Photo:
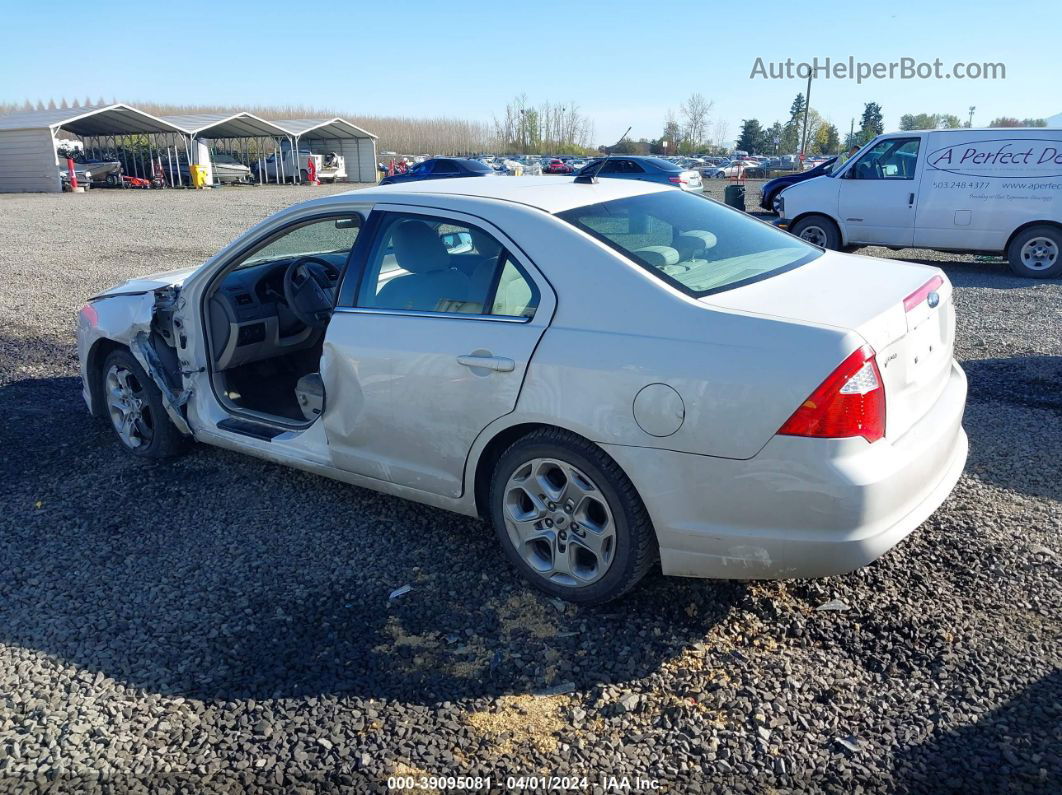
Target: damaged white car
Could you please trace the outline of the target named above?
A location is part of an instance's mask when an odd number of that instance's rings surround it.
[[[963,469],[968,445],[961,425],[967,382],[952,357],[954,326],[951,285],[938,269],[825,251],[709,199],[641,181],[528,178],[519,180],[457,179],[382,187],[326,197],[287,209],[259,224],[200,267],[128,282],[91,299],[80,311],[77,336],[85,398],[93,414],[110,420],[122,444],[135,455],[156,458],[178,453],[192,438],[492,522],[507,557],[536,586],[566,599],[593,604],[615,598],[631,588],[658,559],[664,574],[745,579],[828,575],[847,572],[874,560],[910,533],[946,498]]]

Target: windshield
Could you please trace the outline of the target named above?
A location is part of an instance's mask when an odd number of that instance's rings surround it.
[[[744,285],[795,268],[820,256],[821,251],[799,239],[702,196],[674,190],[615,200],[559,212],[558,217],[599,239],[666,282],[693,296],[698,297]]]

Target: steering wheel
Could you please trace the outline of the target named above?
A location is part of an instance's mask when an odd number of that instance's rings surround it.
[[[333,264],[321,258],[313,256],[300,256],[293,260],[284,272],[283,287],[284,296],[290,310],[306,326],[317,329],[324,329],[327,325],[333,310],[333,283],[339,277],[339,272]]]

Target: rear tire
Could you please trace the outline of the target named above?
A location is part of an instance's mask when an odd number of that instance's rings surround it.
[[[601,604],[622,597],[642,579],[658,556],[655,535],[650,518],[633,484],[612,458],[594,444],[565,430],[547,428],[532,432],[516,441],[502,454],[494,470],[489,499],[490,513],[498,539],[508,559],[531,585],[551,595],[579,604]]]
[[[183,452],[188,444],[188,440],[169,419],[162,402],[161,392],[130,352],[119,348],[108,355],[99,374],[101,391],[107,416],[122,446],[133,455],[155,459],[167,458]]]
[[[1062,275],[1062,229],[1046,224],[1040,224],[1029,227],[1014,237],[1007,249],[1007,256],[1011,270],[1016,274],[1028,278],[1052,278]]]
[[[790,229],[791,233],[808,242],[826,249],[835,250],[840,250],[842,244],[840,232],[835,222],[831,219],[823,215],[813,214],[801,219]]]

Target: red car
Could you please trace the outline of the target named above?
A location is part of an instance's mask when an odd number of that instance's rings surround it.
[[[555,158],[550,160],[550,161],[544,169],[544,173],[549,174],[569,174],[573,173],[572,168],[564,161]]]

